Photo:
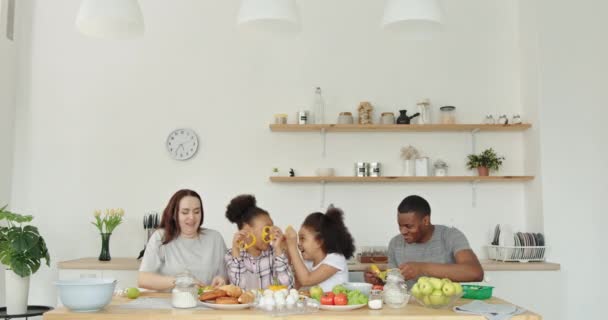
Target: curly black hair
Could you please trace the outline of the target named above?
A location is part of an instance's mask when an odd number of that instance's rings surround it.
[[[344,255],[347,260],[352,257],[355,251],[354,240],[348,229],[344,223],[344,214],[342,210],[337,208],[330,207],[325,214],[318,212],[313,213],[307,216],[302,225],[317,233],[316,239],[322,242],[322,249],[326,254],[333,253],[338,253]]]
[[[239,195],[231,200],[227,207],[226,213],[226,217],[230,222],[238,224],[237,225],[240,231],[244,224],[249,224],[256,216],[264,214],[269,215],[267,211],[256,206],[256,202],[257,204],[256,198],[252,195]]]

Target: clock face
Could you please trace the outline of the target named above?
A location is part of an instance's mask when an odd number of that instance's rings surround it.
[[[177,129],[171,133],[168,137],[166,142],[166,146],[167,150],[173,159],[180,160],[186,160],[192,158],[196,153],[198,149],[198,138],[196,134],[193,130],[189,129]]]

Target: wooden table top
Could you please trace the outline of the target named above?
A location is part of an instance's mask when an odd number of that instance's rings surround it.
[[[392,309],[385,307],[380,310],[371,310],[366,307],[357,310],[345,312],[337,312],[321,311],[311,314],[282,317],[273,317],[261,311],[249,309],[237,311],[178,309],[143,309],[121,308],[120,305],[128,303],[129,299],[122,297],[114,297],[110,305],[98,312],[92,313],[74,313],[63,307],[44,313],[43,320],[77,320],[99,319],[103,320],[134,319],[162,320],[167,319],[200,320],[244,320],[281,319],[285,318],[323,320],[343,320],[347,319],[356,320],[380,319],[385,320],[401,320],[405,318],[415,320],[485,320],[484,316],[478,316],[456,313],[451,310],[436,310],[422,307],[411,301],[407,307],[400,309]],[[514,320],[540,320],[541,316],[532,312],[527,312],[510,318]],[[142,297],[170,298],[168,293],[143,293]],[[498,298],[490,298],[487,303],[508,303]],[[462,299],[456,304],[467,304],[470,300]]]

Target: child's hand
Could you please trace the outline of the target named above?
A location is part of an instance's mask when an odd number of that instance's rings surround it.
[[[285,231],[285,235],[286,239],[288,245],[297,245],[298,234],[297,233],[293,227],[289,226],[288,226]]]
[[[239,230],[241,231],[236,232],[233,237],[232,248],[238,250],[240,250],[241,246],[241,243],[246,243],[249,237],[249,232],[244,230]]]

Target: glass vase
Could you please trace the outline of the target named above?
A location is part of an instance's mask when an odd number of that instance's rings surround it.
[[[101,233],[101,237],[102,243],[101,248],[101,252],[99,256],[99,260],[102,261],[110,261],[111,259],[109,247],[111,233]]]

